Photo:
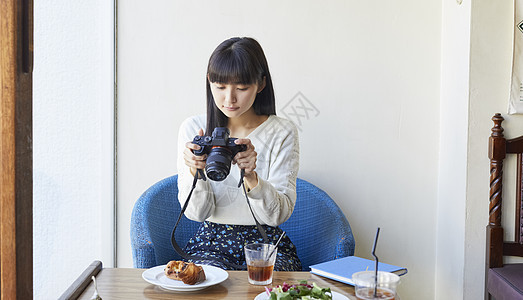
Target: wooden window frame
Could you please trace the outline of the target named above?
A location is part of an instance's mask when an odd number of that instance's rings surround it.
[[[32,153],[32,86],[33,52],[33,0],[1,0],[0,5],[0,115],[0,294],[1,299],[33,299],[33,270],[32,203],[33,188]]]

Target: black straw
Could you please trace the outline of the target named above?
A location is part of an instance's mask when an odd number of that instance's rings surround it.
[[[375,254],[377,243],[380,229],[378,226],[375,238],[373,247],[372,254],[375,259],[375,283],[374,292],[374,296],[375,298],[377,294],[378,276],[378,258]]]

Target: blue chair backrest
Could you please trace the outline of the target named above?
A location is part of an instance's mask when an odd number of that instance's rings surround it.
[[[296,247],[298,255],[302,264],[302,270],[309,270],[309,266],[338,258],[354,255],[355,245],[355,241],[348,221],[342,211],[337,205],[325,192],[314,185],[304,180],[297,178],[297,199],[293,213],[289,219],[279,227],[289,236]]]
[[[171,244],[171,234],[177,217],[181,209],[178,199],[177,175],[173,175],[158,182],[145,191],[137,201],[133,209],[131,220],[131,241],[134,267],[139,268],[148,268],[159,265],[165,264],[171,260],[180,260],[181,258],[175,251]],[[196,232],[200,223],[192,221],[183,216],[181,220],[176,232],[175,237],[178,244],[183,247]]]
[[[337,258],[353,255],[355,244],[349,223],[339,208],[327,194],[312,184],[302,179],[297,179],[297,201],[292,217],[280,226],[292,240],[295,245],[304,270],[308,270],[310,265]],[[177,197],[177,174],[159,181],[142,194],[135,204],[131,219],[131,240],[134,268],[148,268],[158,265],[166,264],[169,260],[180,260],[179,256],[172,247],[170,240],[173,226],[180,211],[180,207]],[[182,248],[195,233],[200,223],[192,221],[183,216],[176,233],[176,240]]]

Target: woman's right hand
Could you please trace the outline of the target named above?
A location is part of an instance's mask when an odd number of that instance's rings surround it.
[[[186,142],[186,147],[184,151],[184,157],[185,163],[190,169],[192,175],[194,176],[196,173],[197,169],[204,169],[206,164],[207,154],[206,154],[199,156],[195,155],[192,151],[193,150],[199,150],[200,146],[195,144],[191,142]],[[205,132],[201,128],[198,133],[199,136],[203,136]]]

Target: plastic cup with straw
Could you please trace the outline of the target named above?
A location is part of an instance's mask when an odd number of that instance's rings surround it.
[[[377,243],[379,235],[380,229],[378,226],[372,250],[372,255],[375,259],[375,267],[374,271],[362,271],[353,274],[352,279],[355,285],[356,295],[358,299],[394,299],[395,297],[397,284],[399,283],[399,276],[395,274],[387,272],[378,271],[379,264],[379,260],[376,254]]]

